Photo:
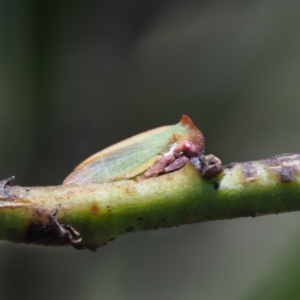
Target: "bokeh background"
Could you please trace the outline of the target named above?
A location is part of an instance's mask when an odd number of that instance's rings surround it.
[[[206,136],[206,152],[219,156],[224,163],[260,159],[287,152],[300,152],[300,141],[298,137],[300,102],[300,32],[299,1],[260,0],[252,1],[185,1],[163,0],[76,1],[0,0],[0,178],[16,175],[15,185],[59,185],[65,176],[83,159],[106,146],[145,130],[164,125],[177,123],[183,113],[190,116]],[[0,299],[82,299],[151,300],[170,299],[207,300],[296,299],[300,299],[300,238],[299,234],[300,212],[286,214],[210,222],[173,228],[132,234],[120,237],[95,253],[72,249],[17,245],[2,241],[0,245]]]

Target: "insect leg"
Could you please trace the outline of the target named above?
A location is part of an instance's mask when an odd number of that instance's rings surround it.
[[[180,157],[174,160],[174,161],[164,168],[164,173],[168,173],[179,169],[183,167],[188,161],[189,159],[187,157],[183,156],[181,157]]]
[[[162,156],[154,163],[152,167],[151,167],[145,172],[144,177],[146,177],[147,178],[156,176],[162,173],[166,173],[164,171],[166,166],[170,165],[171,163],[175,161],[175,157],[171,155],[167,155],[169,156]]]

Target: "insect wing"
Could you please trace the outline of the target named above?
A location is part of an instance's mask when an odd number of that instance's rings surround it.
[[[115,181],[124,178],[131,178],[136,176],[144,171],[151,166],[159,155],[169,150],[171,144],[175,143],[175,139],[170,132],[170,126],[155,129],[138,135],[118,143],[99,152],[89,158],[82,163],[65,179],[64,184],[85,184],[90,183]],[[169,137],[166,141],[166,133]]]

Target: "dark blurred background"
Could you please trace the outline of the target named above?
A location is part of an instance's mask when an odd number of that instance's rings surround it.
[[[111,144],[145,130],[164,125],[177,123],[183,113],[189,115],[206,136],[206,152],[216,154],[225,163],[266,158],[276,154],[288,152],[300,152],[300,142],[298,138],[300,103],[300,32],[299,1],[174,1],[169,0],[121,1],[6,1],[0,0],[0,178],[16,175],[15,185],[59,185],[67,174],[81,161],[95,152]],[[212,299],[300,299],[299,212],[264,217],[209,222],[175,228],[125,235],[94,253],[71,249],[17,245],[0,242],[0,299],[115,299],[119,300]]]

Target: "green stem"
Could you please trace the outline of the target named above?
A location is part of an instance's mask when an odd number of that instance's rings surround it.
[[[238,163],[230,167],[225,168],[223,173],[217,177],[210,180],[203,179],[194,168],[189,164],[180,170],[154,178],[144,179],[139,181],[127,180],[109,183],[82,185],[67,185],[48,187],[32,187],[8,186],[4,180],[0,191],[0,239],[16,242],[32,243],[46,245],[72,245],[79,249],[88,248],[93,250],[114,238],[125,233],[161,228],[212,220],[262,215],[300,210],[300,154],[288,154],[256,162]]]

